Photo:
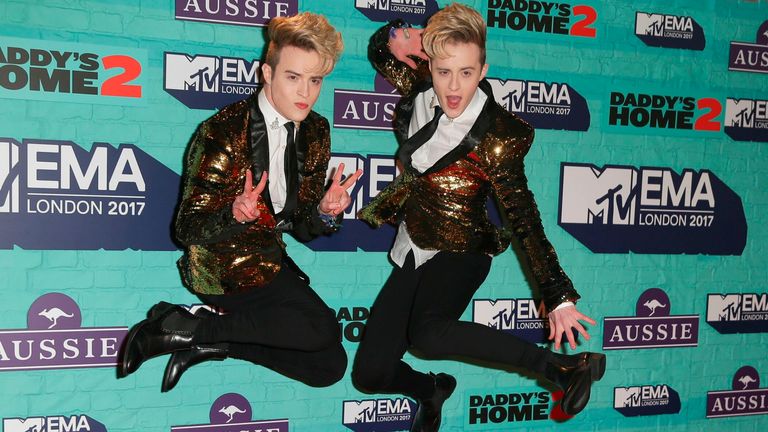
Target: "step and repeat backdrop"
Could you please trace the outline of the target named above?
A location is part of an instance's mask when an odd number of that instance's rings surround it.
[[[353,215],[397,175],[393,157],[396,145],[391,128],[392,114],[400,95],[372,69],[365,54],[369,36],[386,21],[400,17],[417,26],[447,2],[442,0],[0,0],[0,414],[3,432],[168,431],[406,431],[416,402],[398,395],[365,395],[353,387],[348,376],[329,388],[311,388],[253,364],[231,359],[190,368],[173,392],[159,392],[166,357],[149,361],[136,373],[118,381],[115,366],[118,350],[129,327],[160,299],[198,308],[199,300],[182,287],[175,263],[181,254],[171,235],[184,149],[198,124],[224,106],[258,90],[266,21],[305,10],[325,14],[343,35],[346,49],[335,71],[326,79],[316,110],[332,123],[333,167],[344,161],[347,170],[365,169],[340,233],[304,244],[288,239],[290,254],[312,278],[314,288],[336,312],[346,350],[353,357],[373,301],[391,269],[386,255],[395,231],[390,227],[373,231]],[[768,180],[768,2],[755,0],[584,1],[466,0],[488,20],[488,76],[498,103],[535,125],[538,134],[525,166],[549,237],[581,295],[580,309],[598,321],[577,349],[607,352],[608,369],[585,411],[572,419],[559,410],[560,393],[535,377],[451,361],[426,362],[407,355],[416,368],[457,375],[458,389],[446,404],[442,431],[552,430],[763,430],[768,427]],[[544,344],[548,329],[545,314],[513,250],[496,257],[491,273],[462,318]]]

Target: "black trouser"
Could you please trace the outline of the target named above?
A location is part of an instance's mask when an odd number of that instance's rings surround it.
[[[245,293],[228,295],[198,295],[205,303],[223,309],[227,314],[204,319],[196,328],[194,342],[200,344],[229,342],[229,356],[253,362],[311,386],[320,387],[331,385],[343,377],[347,363],[346,354],[341,344],[339,327],[333,312],[312,289],[285,262],[278,275],[268,284]]]
[[[448,356],[461,356],[469,359],[496,363],[505,366],[523,367],[534,372],[543,372],[549,351],[501,331],[479,324],[458,320],[487,275],[491,265],[491,257],[481,254],[441,252],[418,268],[414,268],[413,254],[409,253],[403,268],[395,267],[373,305],[363,338],[357,351],[352,374],[353,383],[362,390],[377,393],[397,393],[420,399],[429,398],[434,390],[434,380],[428,375],[415,371],[401,359],[408,348],[414,348],[428,358],[444,358]]]

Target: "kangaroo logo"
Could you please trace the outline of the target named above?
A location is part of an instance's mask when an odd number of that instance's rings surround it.
[[[74,314],[68,314],[62,311],[59,307],[54,307],[50,309],[44,309],[37,315],[42,316],[51,321],[51,325],[47,328],[50,329],[54,327],[58,324],[58,319],[62,317],[69,318],[74,317]]]
[[[649,309],[651,310],[651,312],[648,316],[653,316],[657,308],[662,307],[660,308],[664,308],[668,306],[664,304],[661,304],[658,300],[654,299],[651,300],[647,301],[643,304],[643,305]]]
[[[219,410],[219,412],[224,414],[228,416],[229,417],[226,423],[230,423],[233,419],[234,414],[242,414],[247,412],[243,410],[242,410],[234,405],[229,405],[225,407],[224,407]]]
[[[746,390],[751,383],[753,383],[757,382],[756,380],[749,375],[744,375],[738,379],[739,382],[743,384],[743,386],[742,390]]]

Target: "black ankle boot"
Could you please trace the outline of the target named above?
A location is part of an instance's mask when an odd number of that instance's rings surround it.
[[[580,354],[566,356],[552,353],[546,365],[544,376],[565,392],[560,404],[563,411],[569,415],[575,415],[582,411],[588,402],[590,397],[592,383],[601,379],[605,371],[605,354],[585,352]]]
[[[145,360],[160,355],[191,347],[195,328],[199,324],[199,319],[180,306],[174,305],[168,307],[163,305],[158,312],[149,318],[137,324],[131,329],[126,337],[118,372],[120,376],[126,376],[136,371]]]
[[[438,432],[441,422],[441,412],[443,404],[452,394],[456,386],[456,379],[452,376],[444,373],[440,373],[436,375],[430,373],[435,382],[435,392],[429,399],[419,400],[419,405],[414,417],[410,432]]]
[[[193,345],[190,349],[173,352],[165,369],[161,387],[161,392],[167,392],[174,388],[180,379],[181,375],[188,369],[193,366],[206,361],[220,361],[227,358],[229,350],[229,344],[225,343],[207,344]]]

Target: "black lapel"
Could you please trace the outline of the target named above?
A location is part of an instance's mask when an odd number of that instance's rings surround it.
[[[249,99],[250,107],[249,126],[249,134],[251,153],[251,166],[254,185],[258,184],[264,171],[268,171],[269,167],[269,147],[267,131],[267,126],[263,115],[258,107],[258,92]],[[267,185],[262,194],[263,198],[271,213],[274,214],[274,210],[269,193],[269,188]]]
[[[416,96],[432,87],[431,80],[427,80],[419,85],[412,93],[409,97],[401,99],[396,111],[396,114],[393,120],[393,126],[395,134],[400,146],[397,152],[397,156],[403,164],[403,166],[410,166],[412,155],[424,142],[416,142],[408,139],[408,133],[414,108],[414,104]]]

